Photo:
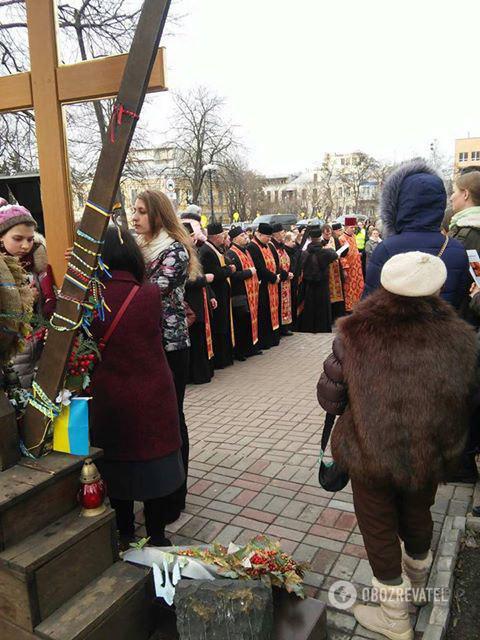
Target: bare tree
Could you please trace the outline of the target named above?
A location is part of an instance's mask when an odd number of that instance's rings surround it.
[[[352,204],[354,212],[358,212],[360,203],[362,199],[362,187],[372,179],[373,175],[378,169],[379,162],[372,157],[362,152],[357,152],[352,154],[348,159],[348,164],[343,165],[338,173],[338,178],[347,190],[347,194],[349,199]]]
[[[179,93],[174,95],[175,106],[171,144],[175,151],[176,163],[178,175],[188,184],[192,202],[197,203],[200,198],[205,178],[204,165],[219,163],[229,154],[233,154],[238,147],[233,131],[232,126],[224,121],[223,112],[224,100],[202,86],[185,94]]]
[[[216,180],[217,190],[223,193],[226,199],[230,217],[234,212],[238,212],[241,220],[248,220],[253,218],[263,203],[264,197],[263,188],[264,180],[263,176],[249,169],[245,160],[238,155],[233,157],[226,157],[220,160]]]
[[[63,64],[127,52],[130,46],[141,10],[142,0],[72,0],[65,2],[59,1],[58,10],[60,53]],[[73,189],[89,180],[94,170],[101,146],[106,137],[112,111],[112,100],[105,100],[69,106],[66,111]],[[35,131],[35,115],[30,110],[16,113],[0,115],[0,138],[6,142],[0,149],[0,165],[3,171],[21,171],[37,169]],[[0,0],[0,70],[9,74],[29,70],[29,59],[25,1],[21,0]],[[139,122],[135,136],[135,144],[140,147],[146,139],[145,130]],[[127,159],[125,175],[138,175],[139,165]],[[177,24],[180,19],[178,14],[169,22]]]

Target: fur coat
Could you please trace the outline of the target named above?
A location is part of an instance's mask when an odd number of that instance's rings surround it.
[[[380,288],[356,307],[352,315],[340,320],[332,354],[327,359],[317,388],[319,402],[328,413],[341,414],[332,434],[332,454],[337,463],[355,479],[364,482],[392,483],[400,489],[416,490],[432,482],[443,482],[456,465],[465,445],[469,413],[469,403],[475,379],[476,347],[475,332],[438,296],[418,298],[399,297]]]

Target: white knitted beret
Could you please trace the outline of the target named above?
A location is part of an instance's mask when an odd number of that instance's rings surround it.
[[[381,273],[381,283],[384,288],[392,293],[402,296],[413,297],[430,296],[440,291],[447,278],[447,270],[445,264],[439,257],[418,251],[396,254],[384,264]]]

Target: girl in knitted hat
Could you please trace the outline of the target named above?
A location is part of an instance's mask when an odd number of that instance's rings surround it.
[[[34,293],[35,304],[34,312],[48,320],[55,308],[56,298],[53,283],[53,276],[51,268],[48,264],[44,238],[36,232],[37,224],[30,212],[24,206],[8,204],[0,208],[0,252],[17,258],[26,272]],[[31,387],[35,366],[40,356],[43,343],[43,339],[38,336],[32,335],[27,342],[26,349],[14,358],[14,368],[18,374],[23,388]]]

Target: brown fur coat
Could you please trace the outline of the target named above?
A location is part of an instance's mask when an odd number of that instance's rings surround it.
[[[339,321],[333,354],[327,359],[318,387],[319,402],[327,411],[339,413],[347,384],[348,402],[334,429],[332,437],[332,454],[337,463],[353,477],[363,482],[390,482],[403,489],[417,489],[429,483],[444,480],[456,464],[465,444],[469,409],[468,404],[474,382],[476,355],[475,335],[473,330],[457,316],[452,307],[438,297],[412,298],[400,297],[380,289],[358,305],[352,315]]]

